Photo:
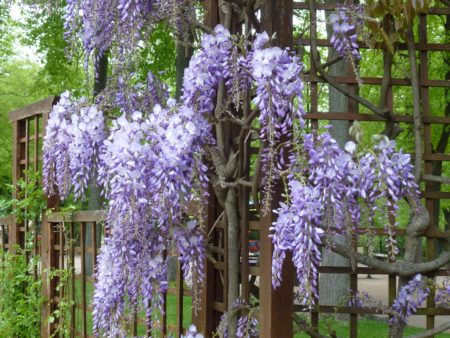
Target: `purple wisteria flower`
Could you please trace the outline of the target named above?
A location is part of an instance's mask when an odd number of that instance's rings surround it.
[[[65,36],[70,45],[77,45],[79,40],[81,40],[84,53],[86,57],[85,67],[87,67],[90,57],[99,58],[111,49],[121,63],[129,63],[133,58],[133,54],[139,51],[140,43],[146,39],[159,22],[166,20],[170,26],[174,27],[178,36],[185,40],[189,34],[189,30],[195,17],[194,5],[193,0],[105,0],[101,1],[91,0],[68,0],[66,6],[66,12],[64,19]]]
[[[425,301],[429,294],[430,290],[425,284],[424,280],[420,274],[415,275],[409,283],[403,287],[401,289],[399,293],[392,306],[392,309],[398,313],[398,316],[395,316],[390,319],[390,323],[394,328],[400,324],[400,320],[407,324],[408,319],[415,313],[421,304]]]
[[[76,101],[70,97],[69,93],[65,91],[50,113],[44,139],[43,155],[44,159],[43,169],[44,183],[44,190],[50,195],[58,193],[60,198],[64,200],[72,190],[77,198],[83,197],[88,187],[95,184],[95,176],[97,172],[99,151],[105,137],[103,112],[95,105],[88,105],[85,98]]]
[[[435,301],[438,306],[443,307],[450,307],[450,277],[446,277],[443,282],[442,285],[437,285],[436,288]]]
[[[242,299],[237,299],[228,311],[223,313],[219,325],[217,329],[217,333],[220,338],[228,338],[229,334],[228,332],[230,321],[235,319],[237,316],[237,326],[236,337],[241,338],[255,338],[259,337],[259,323],[258,316],[259,312],[257,307],[253,307],[248,304]]]
[[[185,334],[186,335],[181,335],[181,338],[204,338],[204,336],[202,333],[198,333],[195,325],[190,325],[188,329]]]
[[[103,246],[99,259],[98,281],[94,295],[94,323],[97,334],[107,335],[121,326],[127,315],[127,303],[133,304],[132,308],[143,307],[150,322],[154,308],[160,309],[167,286],[166,260],[163,254],[171,249],[171,237],[167,235],[173,230],[173,242],[179,253],[185,276],[191,269],[200,284],[203,277],[203,263],[205,256],[202,233],[195,221],[189,222],[185,227],[183,213],[184,205],[193,198],[193,191],[202,189],[207,181],[205,174],[206,168],[201,162],[203,144],[210,137],[208,125],[201,115],[195,114],[192,109],[177,105],[169,99],[167,108],[157,104],[147,118],[140,111],[136,111],[129,117],[123,116],[114,121],[110,136],[104,144],[103,152],[100,157],[100,180],[105,188],[106,197],[109,201],[108,224],[112,232]]]
[[[364,154],[357,153],[357,145],[350,140],[342,150],[327,131],[319,135],[303,134],[303,145],[295,155],[293,169],[288,176],[288,189],[287,202],[279,205],[277,220],[273,224],[271,237],[274,245],[272,272],[274,287],[280,286],[282,265],[288,251],[293,252],[293,261],[297,271],[297,278],[299,282],[299,297],[302,304],[312,306],[317,295],[317,267],[320,263],[322,239],[323,233],[334,234],[359,233],[373,227],[375,219],[384,223],[386,232],[392,239],[389,243],[390,254],[394,256],[397,249],[393,240],[396,224],[390,224],[387,214],[392,213],[395,217],[398,201],[408,194],[418,197],[418,188],[414,181],[413,170],[409,156],[395,150],[395,143],[383,137],[378,140],[372,151]],[[388,209],[378,213],[379,205],[388,205]]]
[[[329,16],[329,22],[332,26],[333,30],[333,34],[330,40],[331,44],[341,57],[348,57],[355,60],[359,60],[361,56],[359,52],[359,47],[357,42],[358,34],[358,28],[362,26],[363,22],[360,18],[363,13],[363,7],[359,5],[338,5],[336,12]]]
[[[303,66],[297,57],[290,55],[289,50],[276,47],[262,48],[270,40],[266,32],[256,36],[253,48],[248,57],[251,75],[256,84],[256,96],[253,101],[260,111],[259,119],[261,126],[260,138],[264,145],[262,156],[262,172],[264,173],[262,186],[264,199],[263,208],[263,213],[270,211],[271,194],[275,183],[278,179],[281,171],[286,169],[285,158],[289,156],[292,146],[292,137],[293,121],[297,121],[302,127],[304,111],[302,97],[303,83],[300,76]]]

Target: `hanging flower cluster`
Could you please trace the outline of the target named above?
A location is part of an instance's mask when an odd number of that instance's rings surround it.
[[[320,247],[323,235],[335,233],[344,234],[361,232],[365,224],[370,228],[375,220],[385,223],[386,231],[391,239],[388,245],[392,256],[397,251],[393,238],[395,225],[391,225],[386,215],[396,212],[398,200],[408,194],[418,196],[417,186],[414,182],[413,170],[409,156],[395,150],[395,143],[385,138],[378,140],[372,152],[361,154],[356,152],[357,145],[349,141],[342,150],[327,131],[320,135],[304,134],[303,139],[303,147],[296,163],[297,170],[289,175],[289,193],[286,203],[282,203],[277,211],[278,217],[272,228],[272,240],[274,244],[274,250],[272,267],[273,283],[275,287],[280,286],[282,265],[288,251],[292,252],[299,282],[299,296],[302,304],[310,306],[315,303],[313,296],[317,296],[317,266],[321,261]],[[389,206],[389,210],[378,210],[382,199]]]
[[[330,40],[331,44],[337,52],[339,56],[345,58],[347,57],[353,60],[358,60],[362,57],[359,52],[359,47],[357,43],[358,31],[363,24],[362,15],[364,12],[363,6],[358,5],[338,4],[336,11],[329,16],[329,22],[332,26],[333,34]]]
[[[72,188],[76,197],[84,196],[87,188],[92,184],[96,183],[94,179],[98,169],[97,161],[100,147],[105,137],[103,113],[94,105],[87,105],[85,97],[79,100],[71,99],[69,93],[65,92],[50,113],[44,141],[44,163],[43,167],[44,187],[47,194],[52,195],[56,193],[55,188],[62,199],[66,198]]]
[[[288,151],[293,147],[291,142],[292,136],[293,120],[303,125],[304,112],[302,98],[303,84],[300,75],[303,68],[296,57],[290,56],[289,51],[278,47],[262,48],[270,41],[267,33],[262,33],[256,39],[253,45],[253,49],[250,55],[251,59],[249,63],[252,76],[257,86],[256,95],[254,102],[260,111],[259,119],[261,126],[260,138],[264,145],[262,156],[262,171],[265,175],[263,179],[263,191],[264,195],[263,212],[270,211],[271,192],[281,170],[286,169],[285,158],[289,157]]]
[[[394,316],[390,319],[390,323],[393,327],[397,327],[400,323],[400,321],[407,323],[408,319],[415,313],[421,304],[425,301],[429,294],[430,290],[429,288],[425,286],[425,282],[421,275],[417,274],[408,284],[401,288],[399,293],[392,306],[392,309],[398,313],[398,316]]]
[[[195,325],[190,325],[188,329],[185,334],[186,335],[181,335],[181,338],[204,338],[204,336],[202,333],[198,333]]]
[[[222,85],[224,89],[224,97],[236,95],[236,88],[247,88],[254,84],[257,92],[256,102],[263,115],[260,121],[263,127],[261,138],[269,143],[273,150],[266,157],[275,156],[275,143],[281,140],[281,135],[291,127],[295,118],[300,118],[302,113],[301,96],[302,83],[298,76],[301,69],[297,59],[289,55],[288,51],[277,48],[263,48],[269,42],[267,34],[258,35],[250,50],[244,50],[223,26],[218,25],[213,34],[203,36],[200,49],[192,58],[186,71],[181,102],[169,99],[165,87],[150,74],[146,85],[127,86],[129,79],[123,76],[95,99],[101,110],[118,112],[122,115],[113,121],[106,141],[103,129],[103,118],[93,121],[100,112],[96,105],[81,109],[81,102],[73,101],[65,95],[50,117],[46,151],[46,164],[49,180],[58,178],[57,186],[65,192],[61,196],[66,197],[72,186],[77,196],[83,195],[88,182],[86,175],[97,172],[104,195],[109,202],[107,222],[110,234],[101,248],[94,299],[94,324],[96,334],[109,336],[123,332],[124,325],[136,310],[144,309],[150,322],[154,308],[161,308],[164,293],[167,289],[166,259],[164,253],[175,247],[179,252],[185,276],[191,273],[199,283],[203,277],[203,262],[205,255],[202,232],[197,221],[187,221],[183,207],[191,201],[203,197],[208,180],[206,174],[207,168],[203,163],[205,145],[214,146],[210,121],[217,114],[216,97]],[[130,15],[141,16],[143,10],[137,2],[130,2],[122,8],[125,25],[127,20],[126,11],[131,10]],[[88,37],[89,44],[107,37],[105,31]],[[241,319],[241,327],[251,327],[255,322]],[[79,167],[71,166],[70,158],[76,159]],[[241,72],[233,71],[236,64],[240,65]],[[280,159],[267,159],[266,163],[274,163]],[[98,42],[108,47],[107,42]]]
[[[401,288],[399,293],[393,304],[390,308],[373,298],[366,291],[360,292],[358,291],[352,292],[349,305],[361,308],[366,308],[377,309],[383,313],[387,313],[392,314],[392,310],[395,314],[390,318],[391,329],[395,330],[401,322],[407,323],[408,319],[415,313],[421,304],[425,301],[431,291],[427,286],[427,280],[417,273],[409,282],[409,283]]]
[[[256,92],[254,103],[260,111],[260,120],[261,128],[260,137],[265,146],[262,156],[263,189],[266,203],[264,210],[269,211],[271,193],[275,182],[280,176],[281,170],[285,168],[285,159],[291,146],[291,130],[295,121],[303,122],[302,117],[304,113],[302,98],[303,84],[300,75],[303,66],[298,59],[290,54],[288,49],[282,49],[278,47],[266,47],[270,41],[269,36],[265,33],[257,34],[253,43],[248,50],[241,51],[238,47],[235,39],[223,26],[219,25],[215,28],[214,34],[204,34],[201,43],[202,49],[191,58],[190,65],[185,71],[184,82],[184,93],[182,99],[185,105],[191,106],[199,113],[209,115],[222,107],[215,107],[215,97],[221,84],[225,87],[226,93],[237,106],[242,100],[240,93],[254,85]]]
[[[159,21],[168,20],[170,26],[175,27],[177,35],[187,38],[189,28],[195,18],[194,5],[192,0],[106,0],[102,1],[88,0],[68,0],[66,7],[65,24],[64,24],[66,39],[74,46],[81,37],[83,50],[86,56],[86,66],[89,59],[95,52],[95,57],[100,57],[110,50],[114,49],[116,57],[123,62],[130,59],[134,52],[139,49],[139,43],[145,39]]]
[[[108,225],[111,229],[111,235],[102,247],[99,259],[100,267],[97,274],[98,281],[94,295],[94,320],[96,332],[107,335],[121,328],[127,315],[126,308],[127,301],[136,307],[139,303],[146,311],[147,319],[150,320],[154,308],[162,304],[167,287],[166,260],[163,252],[170,252],[172,240],[179,253],[185,275],[191,271],[200,282],[203,277],[203,261],[205,256],[202,233],[194,220],[184,225],[183,206],[196,197],[194,192],[202,189],[207,180],[205,174],[206,168],[201,162],[203,146],[209,137],[209,126],[201,115],[196,114],[189,108],[177,106],[174,100],[168,100],[168,107],[157,104],[146,119],[138,110],[129,117],[123,116],[114,121],[110,136],[104,144],[104,149],[101,155],[100,179],[105,188],[106,196],[109,201]],[[172,232],[173,236],[167,236]]]
[[[436,288],[435,301],[438,306],[445,307],[450,307],[450,277],[446,277],[441,285],[437,285]]]
[[[296,267],[299,284],[298,294],[300,295],[301,304],[308,305],[314,302],[311,296],[318,297],[317,290],[318,271],[317,268],[321,259],[320,245],[322,244],[321,237],[324,231],[321,229],[323,208],[320,202],[320,189],[304,186],[299,182],[294,180],[289,183],[290,193],[289,204],[282,203],[280,207],[277,211],[278,217],[272,229],[273,233],[271,236],[274,244],[273,260],[272,264],[273,286],[278,287],[281,283],[281,277],[282,265],[288,250],[294,254],[293,261]]]

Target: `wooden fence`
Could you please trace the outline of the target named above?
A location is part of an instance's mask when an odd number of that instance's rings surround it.
[[[50,311],[55,310],[61,300],[71,303],[69,328],[72,337],[92,337],[92,299],[95,280],[92,274],[87,271],[88,259],[92,260],[92,265],[95,269],[97,262],[97,256],[104,238],[107,234],[106,215],[105,211],[79,211],[71,214],[53,213],[47,219],[46,232],[43,236],[48,237],[50,266],[54,269],[63,270],[69,270],[68,283],[61,283],[62,288],[56,287],[60,281],[60,277],[53,278],[51,284],[48,289],[50,302]],[[186,288],[180,266],[178,264],[176,280],[171,286],[165,296],[166,301],[163,307],[164,312],[158,322],[152,327],[146,326],[145,318],[136,315],[129,327],[129,333],[133,336],[143,336],[156,331],[161,333],[164,337],[169,334],[179,337],[183,331],[183,326],[188,326],[191,322],[191,317],[183,313],[185,303],[190,301],[191,292]],[[50,326],[50,331],[56,330],[58,322]],[[174,308],[167,308],[168,301]],[[98,227],[102,228],[100,233]],[[101,238],[97,238],[99,234]]]
[[[49,269],[71,269],[70,289],[56,290],[60,280],[56,277],[44,283],[45,302],[42,314],[42,336],[47,337],[59,326],[58,322],[48,323],[48,317],[64,297],[72,302],[70,321],[71,336],[88,337],[92,335],[91,299],[94,280],[87,267],[96,265],[96,257],[105,234],[105,214],[101,211],[76,212],[69,216],[55,212],[49,216],[43,215],[40,228],[39,253],[41,260],[41,276],[44,280]],[[349,336],[358,337],[358,320],[362,315],[378,313],[376,309],[363,309],[338,305],[321,305],[311,311],[294,304],[294,267],[287,262],[284,267],[282,288],[272,290],[271,273],[272,247],[269,237],[269,229],[276,215],[272,213],[261,218],[252,201],[250,189],[244,186],[239,189],[240,219],[240,277],[242,299],[247,300],[255,296],[260,306],[261,337],[292,337],[294,326],[291,319],[294,312],[308,312],[311,318],[312,325],[316,328],[323,313],[349,313]],[[209,337],[218,324],[221,316],[227,307],[228,272],[227,227],[223,211],[212,196],[208,206],[208,239],[214,261],[208,260],[200,310],[197,314],[184,313],[185,303],[191,301],[178,266],[177,278],[168,295],[176,305],[174,312],[168,308],[158,329],[165,335],[171,332],[178,338],[187,323],[193,322]],[[436,98],[436,88],[448,91],[450,84],[447,77],[430,78],[429,68],[433,53],[449,53],[450,44],[428,42],[428,16],[449,17],[449,7],[433,7],[419,16],[417,49],[420,63],[420,88],[423,114],[424,162],[425,175],[435,175],[437,167],[448,165],[450,154],[433,144],[432,131],[441,126],[445,132],[450,123],[450,112],[434,112],[429,97]],[[13,184],[25,175],[26,170],[40,168],[42,139],[48,114],[57,97],[50,98],[11,113],[10,117],[13,125]],[[334,3],[317,2],[313,11],[309,11],[309,3],[288,0],[260,2],[260,26],[270,34],[277,31],[277,44],[294,48],[304,48],[308,53],[311,43],[311,36],[316,36],[315,24],[298,40],[293,39],[293,15],[305,12],[312,23],[325,16],[324,12],[335,9]],[[364,111],[351,99],[344,111],[329,111],[320,103],[323,95],[328,95],[326,82],[312,62],[309,75],[305,78],[309,91],[307,95],[308,107],[306,116],[312,128],[317,128],[321,122],[335,120],[377,123],[383,120],[378,116]],[[447,187],[432,181],[422,183],[423,197],[432,218],[431,225],[425,234],[426,246],[425,261],[436,257],[439,238],[450,238],[450,233],[439,224],[440,201],[450,199]],[[30,229],[29,224],[18,224],[14,217],[0,219],[0,246],[6,250],[17,244],[23,247],[27,231],[32,231],[34,236],[38,236],[38,229]],[[393,77],[389,83],[388,107],[394,110],[393,121],[410,126],[413,116],[396,112],[396,107],[406,104],[394,95],[397,89],[411,86],[407,77]],[[350,289],[358,291],[358,274],[384,274],[375,268],[361,267],[356,268],[320,266],[319,274],[350,274]],[[363,76],[361,86],[351,71],[347,75],[332,77],[336,82],[347,87],[350,92],[357,93],[367,86],[380,87],[383,77]],[[418,314],[426,316],[426,327],[433,328],[436,315],[450,315],[450,309],[436,308],[431,293],[426,308],[419,309]],[[244,146],[241,167],[244,178],[250,180],[249,167],[259,150],[249,142]],[[218,0],[206,0],[207,14],[204,23],[213,28],[220,20]],[[389,274],[386,290],[391,304],[397,293],[397,277]],[[130,335],[144,334],[147,329],[142,319],[136,318],[130,326]],[[326,39],[316,39],[317,46],[323,51],[330,46]],[[259,249],[256,255],[248,249],[257,238]],[[272,203],[275,209],[282,191],[280,186]],[[57,210],[58,200],[48,200],[48,207]],[[245,20],[236,20],[235,31],[240,29]],[[447,275],[447,271],[442,269],[429,276]],[[229,128],[230,139],[241,130]],[[404,229],[398,229],[397,238],[404,236]],[[396,48],[403,51],[407,46],[397,43]],[[440,98],[444,107],[447,103],[444,95]],[[383,51],[384,46],[380,43],[375,46]],[[380,230],[377,235],[383,238],[384,232]]]

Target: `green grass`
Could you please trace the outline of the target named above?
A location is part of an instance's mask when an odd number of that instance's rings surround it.
[[[358,337],[365,338],[381,338],[388,337],[388,326],[386,322],[380,320],[363,318],[358,320]],[[332,326],[336,333],[338,337],[349,337],[349,326],[348,321],[335,321]],[[425,329],[413,327],[408,326],[405,330],[405,337],[425,331]],[[325,322],[320,322],[319,329],[322,334],[326,334],[327,330]],[[304,333],[297,333],[294,338],[308,338],[309,336]],[[434,336],[437,338],[450,338],[450,334],[440,334]]]

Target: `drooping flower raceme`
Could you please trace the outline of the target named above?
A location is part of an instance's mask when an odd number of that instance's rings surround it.
[[[233,318],[237,317],[237,326],[236,337],[241,338],[255,338],[259,337],[259,311],[258,307],[251,306],[242,299],[237,299],[228,311],[224,312],[221,318],[216,334],[221,338],[229,338],[229,324],[231,320],[236,320]]]
[[[273,280],[273,286],[278,287],[281,282],[281,277],[282,265],[288,251],[293,252],[293,260],[297,271],[297,275],[299,282],[299,292],[301,304],[311,304],[312,300],[311,295],[317,297],[317,284],[318,272],[317,268],[321,259],[320,245],[323,232],[321,228],[322,214],[322,207],[320,203],[320,191],[316,188],[312,188],[301,184],[300,182],[294,180],[289,183],[290,193],[290,204],[282,204],[277,211],[278,217],[272,229],[274,232],[271,236],[274,244],[274,248],[272,268]]]
[[[264,145],[262,156],[263,188],[264,197],[263,212],[270,211],[271,192],[275,183],[278,179],[280,170],[286,169],[285,159],[289,157],[292,146],[291,140],[292,136],[293,120],[303,126],[303,117],[304,112],[302,98],[303,83],[300,76],[302,66],[297,58],[290,55],[288,50],[277,47],[262,48],[269,40],[268,34],[262,33],[257,37],[250,55],[251,59],[249,63],[252,77],[256,83],[257,88],[254,102],[260,111],[259,119],[261,126],[260,138]]]
[[[104,151],[101,156],[100,179],[105,188],[106,196],[109,201],[108,225],[111,229],[111,234],[102,247],[99,259],[98,281],[94,295],[94,317],[95,329],[98,334],[107,335],[121,329],[128,315],[127,304],[131,304],[133,309],[144,308],[149,322],[154,308],[160,307],[167,288],[166,259],[164,253],[171,249],[172,239],[180,255],[185,275],[191,270],[200,283],[203,276],[204,247],[203,236],[195,221],[189,222],[184,226],[183,206],[195,197],[193,191],[201,189],[207,180],[204,173],[206,169],[201,162],[202,148],[209,136],[209,126],[201,115],[196,114],[189,108],[177,106],[173,100],[168,100],[168,107],[156,105],[146,119],[141,112],[134,112],[130,119],[124,116],[114,121],[110,136],[104,145]]]
[[[358,60],[362,57],[359,52],[359,47],[357,43],[358,34],[357,33],[358,29],[363,23],[359,15],[363,13],[363,7],[356,5],[338,5],[336,12],[331,14],[329,17],[329,21],[332,26],[333,32],[330,42],[339,55],[344,58],[348,57],[354,60]]]
[[[167,20],[172,27],[174,27],[178,36],[186,40],[194,17],[194,4],[192,0],[106,0],[102,1],[88,0],[67,0],[66,11],[64,26],[66,39],[75,46],[81,38],[84,53],[86,57],[86,68],[90,56],[100,57],[110,50],[114,50],[116,57],[122,62],[127,62],[133,59],[133,54],[139,50],[140,44],[160,21]]]
[[[202,333],[198,333],[195,325],[190,325],[188,329],[185,334],[186,335],[181,335],[181,338],[204,338],[204,336]]]
[[[437,285],[436,288],[435,301],[438,306],[445,307],[450,307],[450,277],[446,277],[441,285]]]
[[[390,320],[390,324],[394,326],[394,327],[399,325],[400,321],[407,323],[408,319],[415,313],[420,305],[425,301],[428,296],[430,291],[428,287],[426,287],[424,280],[420,274],[417,274],[408,284],[401,288],[399,293],[392,306],[392,309],[398,313],[398,316],[393,316]]]
[[[319,135],[303,134],[303,146],[297,156],[296,163],[288,177],[289,182],[287,202],[281,204],[277,211],[278,217],[272,228],[272,240],[274,247],[272,268],[273,286],[280,286],[282,265],[288,251],[292,252],[299,282],[299,297],[302,304],[309,306],[315,302],[313,296],[317,297],[317,268],[321,259],[320,247],[323,243],[323,235],[328,234],[356,234],[372,228],[375,220],[385,223],[386,232],[391,238],[395,233],[395,224],[390,224],[388,217],[389,211],[395,215],[398,200],[407,195],[418,196],[417,186],[414,182],[413,169],[408,155],[395,151],[395,143],[382,137],[375,145],[372,152],[361,154],[356,151],[357,146],[351,141],[342,150],[327,131]],[[382,200],[391,207],[386,214],[384,209],[377,213]],[[395,253],[395,244],[392,240],[388,248]]]
[[[94,105],[87,105],[85,98],[75,100],[66,92],[61,95],[60,101],[52,109],[49,116],[44,143],[43,153],[44,159],[43,171],[45,191],[50,195],[58,192],[60,198],[65,199],[72,189],[76,197],[83,197],[88,187],[96,183],[94,178],[97,171],[97,165],[98,153],[105,136],[103,113]]]

